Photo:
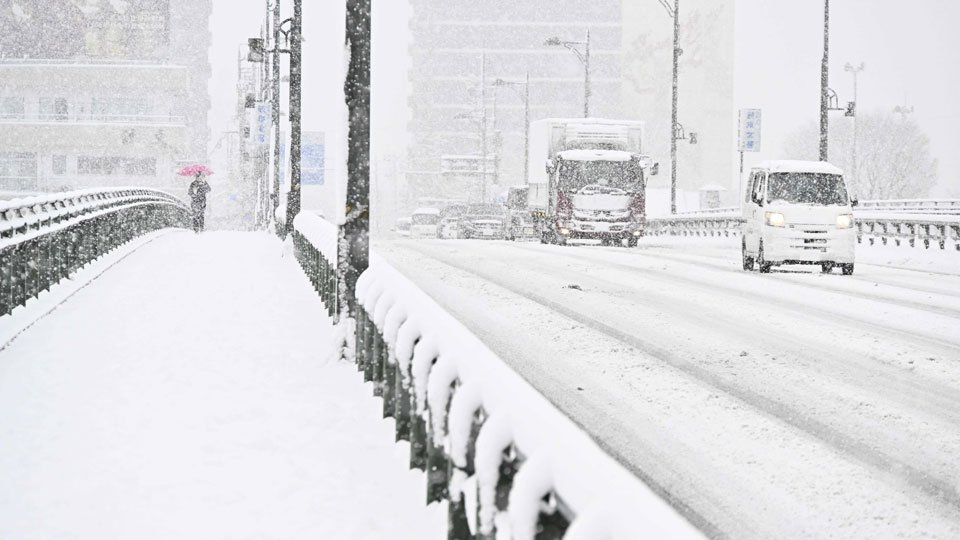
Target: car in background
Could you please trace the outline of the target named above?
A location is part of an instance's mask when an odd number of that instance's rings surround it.
[[[464,204],[449,205],[442,209],[439,216],[438,231],[438,237],[442,239],[451,239],[460,238],[463,236],[461,220],[468,207]]]
[[[410,238],[438,238],[438,230],[440,210],[436,208],[418,208],[412,214],[411,219]]]
[[[467,208],[461,220],[463,238],[503,239],[506,235],[507,214],[505,208],[498,204],[470,204]]]
[[[406,217],[408,218],[401,218],[396,221],[395,229],[394,229],[397,234],[401,236],[405,236],[409,237],[412,225],[412,218]]]

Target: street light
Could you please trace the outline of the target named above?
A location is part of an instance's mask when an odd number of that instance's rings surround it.
[[[524,144],[523,175],[524,183],[528,181],[529,153],[529,135],[530,91],[529,72],[527,72],[524,81],[508,81],[499,78],[493,81],[492,85],[496,87],[509,87],[518,92],[516,87],[521,86],[525,89],[521,95],[524,103]]]
[[[280,70],[279,53],[290,54],[289,90],[291,134],[290,154],[291,162],[291,184],[287,199],[286,222],[282,231],[276,231],[286,237],[292,229],[292,221],[300,209],[300,200],[301,114],[302,0],[293,0],[294,16],[280,22],[280,0],[274,0],[268,6],[268,16],[272,7],[272,18],[273,49],[265,49],[262,39],[252,38],[248,40],[250,46],[249,61],[264,62],[266,53],[271,54],[272,72],[272,113],[274,128],[274,182],[273,209],[275,214],[279,204],[280,88]],[[279,42],[281,33],[288,46],[287,50],[281,48]]]
[[[679,123],[678,118],[678,87],[679,59],[683,52],[679,45],[680,24],[679,19],[679,0],[674,0],[674,6],[670,6],[667,0],[660,0],[660,4],[664,7],[669,16],[673,18],[674,27],[673,44],[672,101],[671,120],[671,214],[676,214],[677,168],[677,135]]]
[[[573,52],[584,65],[584,118],[590,117],[590,111],[589,104],[591,95],[590,78],[590,66],[591,38],[589,29],[587,29],[585,41],[570,41],[562,40],[558,37],[551,37],[544,41],[544,45],[549,46],[562,46]],[[584,52],[580,51],[576,46],[584,46]]]
[[[849,108],[848,115],[852,116],[853,120],[853,130],[852,151],[851,149],[852,159],[851,172],[854,185],[857,185],[858,176],[857,173],[857,144],[858,138],[857,121],[855,112],[856,104],[858,100],[857,96],[858,88],[858,74],[865,69],[865,64],[862,62],[857,66],[852,65],[851,63],[847,62],[844,67],[844,71],[852,73],[853,79],[853,106]]]
[[[828,112],[830,108],[829,71],[829,28],[830,0],[824,0],[824,40],[823,53],[821,65],[821,92],[820,115],[820,126],[819,157],[820,161],[828,161],[828,139],[829,121]]]

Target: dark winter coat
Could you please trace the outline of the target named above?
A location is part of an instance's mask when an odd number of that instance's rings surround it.
[[[189,185],[188,194],[191,199],[191,206],[194,211],[203,211],[206,206],[206,199],[207,193],[211,191],[209,183],[203,177],[198,177]]]

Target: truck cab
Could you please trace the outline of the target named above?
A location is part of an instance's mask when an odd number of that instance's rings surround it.
[[[852,275],[854,268],[856,233],[852,209],[857,203],[848,193],[842,170],[826,162],[798,161],[770,161],[752,168],[744,197],[742,235],[742,257],[744,270],[752,270],[756,264],[761,273],[769,273],[772,267],[787,264],[806,264],[819,265],[825,274],[840,266],[844,275]]]
[[[581,118],[577,119],[548,119],[532,122],[530,127],[531,157],[528,182],[530,206],[537,218],[541,242],[565,245],[570,240],[598,240],[605,245],[636,245],[646,226],[646,176],[656,174],[656,165],[643,153],[643,123],[636,121]]]

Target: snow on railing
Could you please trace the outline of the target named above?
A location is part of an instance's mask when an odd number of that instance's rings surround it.
[[[428,502],[448,500],[448,538],[584,539],[697,538],[703,536],[670,505],[605,452],[594,441],[433,300],[374,253],[369,268],[358,278],[354,359],[365,380],[373,382],[374,394],[383,397],[383,415],[395,419],[396,437],[410,442],[410,467],[426,472]],[[331,312],[335,310],[337,228],[319,217],[301,213],[295,220],[294,243],[299,261]]]
[[[143,188],[95,189],[37,196],[0,202],[0,271],[0,316],[6,315],[95,259],[137,236],[165,227],[188,227],[192,214],[186,205],[167,193]]]
[[[853,214],[859,244],[874,245],[879,238],[881,245],[887,245],[891,240],[897,247],[905,243],[911,247],[919,245],[929,248],[933,245],[937,246],[942,250],[953,248],[960,253],[960,215],[946,214],[903,213],[887,211],[878,211],[874,208],[865,209],[857,208]],[[687,214],[670,217],[649,219],[647,225],[647,234],[657,236],[679,236],[724,237],[739,235],[745,220],[737,212],[720,215]]]
[[[861,201],[859,205],[861,209],[875,211],[888,211],[922,213],[949,213],[960,214],[960,199],[894,199],[892,200],[875,200]]]

